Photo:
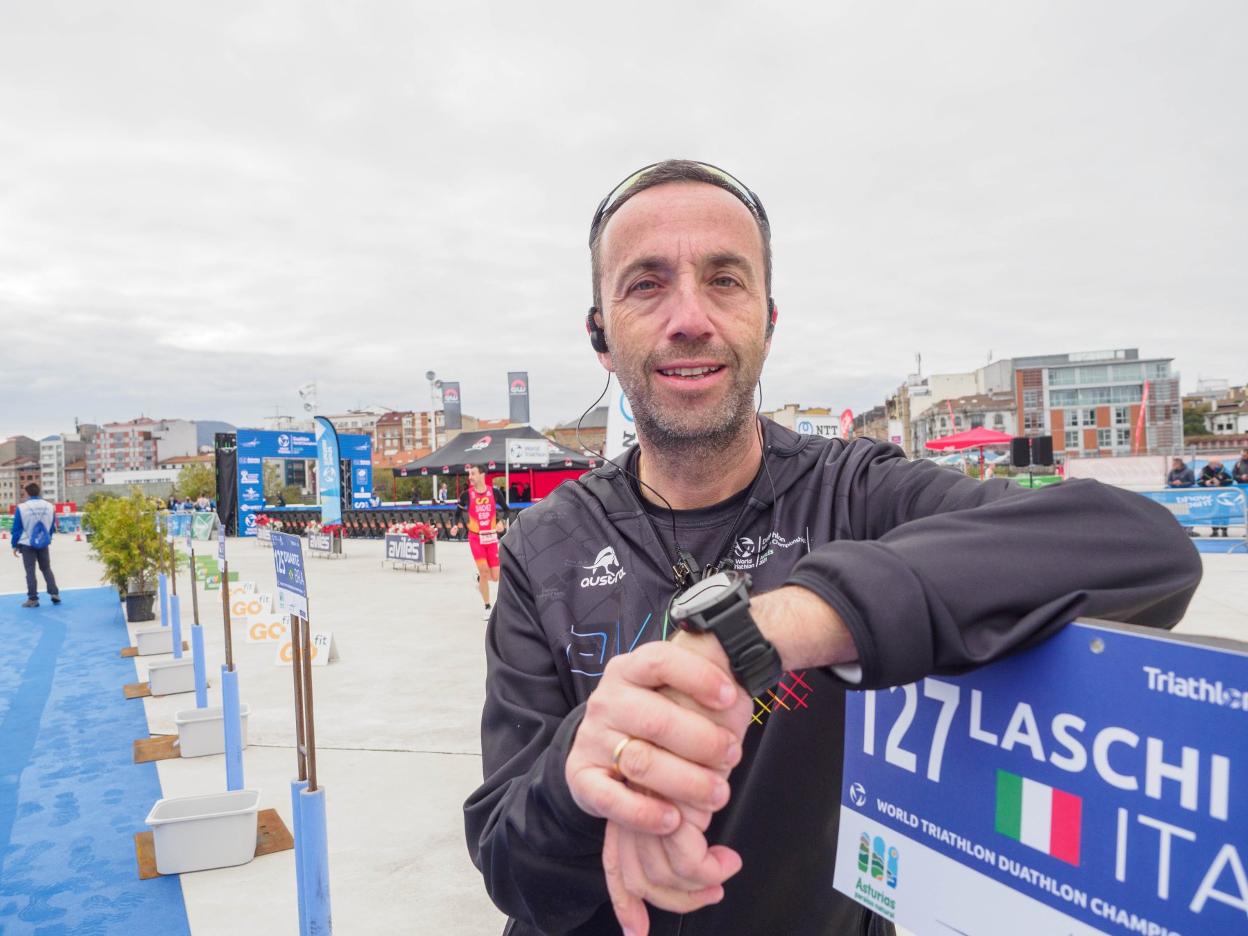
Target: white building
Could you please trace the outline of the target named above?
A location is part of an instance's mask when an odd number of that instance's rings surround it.
[[[47,501],[56,502],[65,500],[65,465],[85,459],[89,443],[74,438],[70,435],[52,435],[40,441],[40,484],[43,496]]]
[[[1248,401],[1242,400],[1231,400],[1218,403],[1215,411],[1204,414],[1205,423],[1210,433],[1214,435],[1248,435]]]

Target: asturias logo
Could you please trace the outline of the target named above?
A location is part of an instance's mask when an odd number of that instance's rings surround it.
[[[513,395],[523,395],[527,393],[527,383],[522,379],[517,378],[511,382],[510,389],[510,393]]]
[[[584,588],[615,584],[627,574],[621,567],[613,547],[607,545],[599,553],[591,565],[581,567],[590,573],[581,580],[580,586]]]
[[[895,846],[887,846],[883,837],[877,835],[873,838],[864,831],[860,836],[858,859],[858,870],[860,874],[855,885],[855,897],[860,902],[891,919],[895,916],[896,898],[888,893],[898,887],[899,851]],[[878,890],[873,882],[880,882]]]
[[[480,439],[465,450],[470,451],[482,450],[488,447],[492,441],[492,437],[489,435],[485,435]]]

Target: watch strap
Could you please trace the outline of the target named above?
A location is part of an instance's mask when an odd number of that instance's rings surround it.
[[[775,685],[782,674],[780,657],[774,646],[764,637],[750,613],[748,602],[741,601],[707,621],[707,630],[715,634],[726,654],[735,677],[751,696],[756,696]]]

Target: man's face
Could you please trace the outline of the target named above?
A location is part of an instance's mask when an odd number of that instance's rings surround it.
[[[643,191],[624,204],[607,225],[601,244],[602,276],[600,285],[610,354],[599,356],[605,366],[615,371],[644,438],[662,449],[708,448],[733,439],[752,414],[754,389],[770,344],[765,337],[767,308],[762,238],[752,214],[736,197],[719,187],[697,183],[668,183]]]
[[[1210,467],[1214,468],[1215,470],[1222,467],[1222,462],[1217,458],[1211,458],[1208,463]]]
[[[468,469],[468,478],[470,483],[475,487],[480,485],[483,479],[482,471],[478,467],[474,466]]]

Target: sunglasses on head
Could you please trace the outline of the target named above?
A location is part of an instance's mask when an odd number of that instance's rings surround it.
[[[708,163],[693,161],[692,164],[721,180],[750,210],[760,222],[769,223],[766,212],[758,196],[731,174],[720,168]],[[635,184],[644,179],[647,174],[665,164],[661,163],[653,163],[631,174],[618,184],[611,191],[600,203],[591,222],[591,240],[605,216]]]

